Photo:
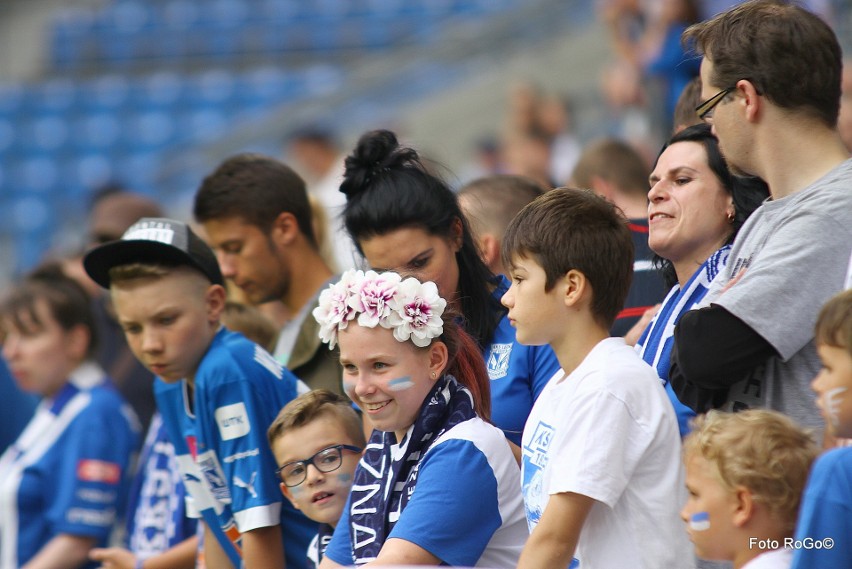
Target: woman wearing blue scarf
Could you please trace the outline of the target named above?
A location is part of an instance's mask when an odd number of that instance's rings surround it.
[[[658,257],[658,265],[670,290],[655,317],[643,333],[636,347],[643,359],[657,370],[677,413],[681,435],[689,433],[689,421],[696,413],[678,400],[668,380],[674,329],[682,315],[699,304],[706,294],[710,283],[726,264],[731,245],[739,229],[750,215],[768,197],[768,188],[761,179],[735,176],[729,169],[720,151],[718,141],[707,124],[700,124],[688,128],[674,135],[661,152],[650,177],[649,206],[649,245]]]
[[[404,280],[396,273],[347,271],[338,282],[322,292],[314,316],[320,324],[320,337],[332,348],[339,343],[345,390],[362,410],[374,429],[357,470],[349,499],[322,562],[321,568],[364,564],[375,560],[381,564],[515,567],[527,534],[520,491],[520,471],[502,432],[487,422],[490,410],[489,379],[476,343],[444,312],[447,305],[434,282],[423,283],[411,277]]]

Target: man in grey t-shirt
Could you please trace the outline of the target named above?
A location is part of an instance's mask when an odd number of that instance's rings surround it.
[[[852,248],[852,162],[836,131],[840,92],[841,55],[836,36],[822,20],[798,6],[766,0],[745,3],[687,30],[684,35],[704,56],[701,69],[703,101],[696,113],[711,124],[727,160],[734,171],[763,178],[770,187],[771,199],[755,212],[739,233],[725,271],[714,282],[702,308],[685,314],[675,332],[671,383],[682,400],[700,412],[712,407],[741,408],[764,406],[785,412],[801,423],[819,428],[823,425],[808,385],[820,368],[813,340],[813,328],[820,306],[843,287],[845,264]],[[803,54],[782,58],[777,54]]]

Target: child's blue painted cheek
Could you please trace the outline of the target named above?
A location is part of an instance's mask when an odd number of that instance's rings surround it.
[[[340,482],[343,483],[350,483],[352,480],[352,475],[348,473],[339,473],[337,477]]]
[[[293,496],[297,498],[304,494],[304,486],[305,485],[301,484],[297,486],[290,487],[290,491],[293,495]]]
[[[399,378],[393,379],[388,382],[388,388],[393,391],[401,391],[409,389],[414,386],[414,382],[412,381],[410,376],[406,376]]]
[[[694,531],[707,531],[710,527],[709,512],[697,512],[691,516],[689,523],[689,527]]]

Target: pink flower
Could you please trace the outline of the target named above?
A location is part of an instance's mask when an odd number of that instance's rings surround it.
[[[367,271],[360,285],[360,289],[357,294],[350,297],[350,306],[358,312],[358,324],[365,327],[374,327],[379,324],[386,328],[391,327],[386,323],[391,310],[389,303],[396,293],[401,278],[398,274],[390,272],[379,275],[373,271]]]
[[[333,349],[337,342],[338,330],[346,328],[349,321],[356,317],[357,311],[351,306],[350,301],[354,291],[359,289],[364,276],[362,271],[346,271],[338,282],[331,285],[320,293],[318,305],[311,313],[320,325],[319,335],[322,341],[329,344],[329,349]]]

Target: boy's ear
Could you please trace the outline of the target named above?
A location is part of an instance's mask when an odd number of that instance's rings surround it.
[[[212,284],[207,289],[205,293],[205,302],[208,318],[209,323],[219,323],[222,313],[224,310],[227,294],[223,286],[216,284]]]
[[[500,260],[501,254],[501,245],[499,239],[491,233],[483,233],[479,239],[479,249],[484,262],[490,268],[494,267]]]
[[[291,492],[289,487],[286,486],[283,482],[279,482],[279,487],[281,492],[284,497],[286,497],[295,509],[300,510],[298,503],[294,499]]]
[[[564,289],[562,293],[564,300],[565,306],[569,308],[573,308],[577,307],[579,302],[584,298],[586,292],[589,287],[588,281],[583,273],[575,269],[570,269],[565,275],[555,286],[561,287]]]
[[[735,503],[732,522],[736,527],[743,527],[750,521],[754,514],[754,511],[756,506],[752,492],[747,488],[743,486],[738,486],[735,491],[734,499]]]

